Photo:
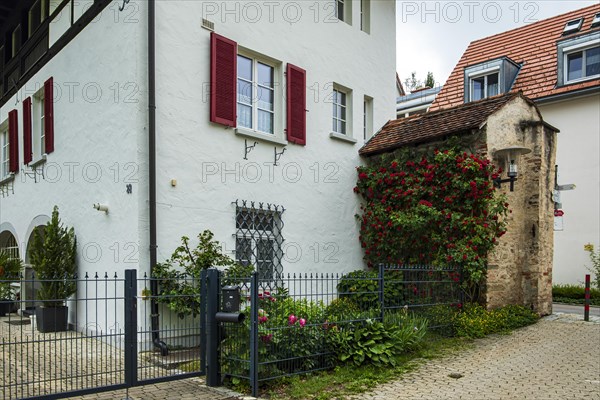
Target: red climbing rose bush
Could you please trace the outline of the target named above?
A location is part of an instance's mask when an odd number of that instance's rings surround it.
[[[492,180],[501,173],[486,159],[454,149],[436,150],[431,154],[416,157],[408,155],[373,166],[358,167],[358,183],[354,190],[363,198],[360,238],[365,254],[364,258],[370,266],[383,262],[412,264],[457,265],[463,267],[465,286],[474,296],[477,287],[485,276],[487,255],[506,231],[505,216],[509,208],[504,196],[495,191]]]

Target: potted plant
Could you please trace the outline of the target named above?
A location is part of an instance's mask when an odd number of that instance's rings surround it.
[[[15,298],[15,290],[11,283],[19,281],[22,265],[20,258],[13,258],[4,250],[0,249],[0,316],[4,316],[12,311]]]
[[[43,228],[42,232],[35,230],[30,255],[32,267],[35,273],[35,278],[40,284],[36,299],[42,302],[42,306],[35,307],[37,329],[41,332],[55,332],[68,330],[68,309],[65,303],[66,299],[75,293],[77,288],[75,277],[77,271],[76,256],[76,240],[73,227],[67,228],[62,225],[59,218],[58,207],[54,206],[51,221]]]

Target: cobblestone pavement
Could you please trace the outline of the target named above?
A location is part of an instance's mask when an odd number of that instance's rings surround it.
[[[179,400],[234,400],[239,398],[237,393],[221,388],[210,388],[205,386],[204,379],[198,378],[191,378],[183,380],[143,386],[133,388],[128,391],[119,390],[71,398],[78,400],[168,400],[172,399]]]
[[[494,336],[478,340],[473,348],[456,355],[427,362],[401,379],[381,386],[371,392],[351,398],[357,400],[409,399],[444,400],[464,399],[469,400],[521,400],[525,399],[548,400],[583,400],[600,399],[600,318],[595,317],[592,322],[583,322],[581,316],[570,314],[554,314],[531,326],[518,330],[507,336]]]
[[[583,322],[581,316],[570,314],[556,314],[545,318],[536,324],[516,331],[507,336],[493,336],[475,341],[474,347],[454,355],[426,362],[417,369],[398,380],[378,387],[371,392],[351,397],[355,400],[452,400],[456,399],[475,400],[585,400],[600,399],[600,317],[592,317],[592,322]],[[124,390],[93,394],[73,398],[80,400],[99,400],[126,399],[128,394],[130,400],[196,399],[201,400],[217,400],[238,399],[237,394],[220,388],[207,388],[201,378],[188,379],[132,388],[128,393]]]

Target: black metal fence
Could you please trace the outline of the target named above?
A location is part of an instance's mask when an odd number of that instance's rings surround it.
[[[384,320],[399,313],[406,314],[410,311],[429,319],[431,328],[441,328],[449,322],[439,316],[449,314],[431,312],[440,307],[460,307],[462,302],[461,281],[461,271],[448,267],[381,265],[378,271],[358,271],[346,275],[308,274],[295,274],[280,278],[276,284],[255,273],[251,277],[231,278],[221,278],[220,286],[237,285],[241,291],[240,311],[248,317],[241,323],[220,323],[220,374],[236,383],[247,381],[256,397],[261,383],[278,378],[332,368],[336,364],[335,355],[329,337],[330,330],[373,319]],[[208,369],[207,382],[211,381],[211,357],[208,355]],[[208,286],[218,276],[208,274]],[[209,290],[208,298],[219,295]],[[211,326],[209,322],[208,331],[210,336]],[[211,310],[207,317],[211,320]]]
[[[22,279],[14,283],[16,298],[0,300],[0,310],[6,309],[5,316],[0,311],[0,399],[32,398],[62,398],[199,375],[204,373],[202,359],[202,330],[199,316],[181,316],[168,308],[178,296],[154,295],[150,292],[151,280],[147,277],[137,278],[135,270],[127,270],[122,276],[106,274],[53,280]],[[74,285],[77,293],[65,302],[47,296],[42,299],[39,294],[61,285]],[[200,293],[185,296],[182,300],[199,303]],[[19,293],[34,293],[33,298],[20,298]],[[158,325],[152,323],[153,317],[157,317]],[[162,349],[156,345],[161,343],[166,349]]]

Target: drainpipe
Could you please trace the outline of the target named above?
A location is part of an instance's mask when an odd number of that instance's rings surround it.
[[[148,100],[149,122],[149,135],[148,139],[149,147],[149,217],[150,243],[149,247],[150,253],[150,267],[151,275],[157,263],[156,195],[156,119],[155,56],[155,0],[148,0],[148,81],[149,95]],[[159,310],[156,298],[158,294],[158,282],[152,278],[150,282],[152,296],[151,305],[151,321],[152,339],[154,346],[159,348],[162,356],[168,355],[168,349],[166,344],[160,340],[159,325]]]

